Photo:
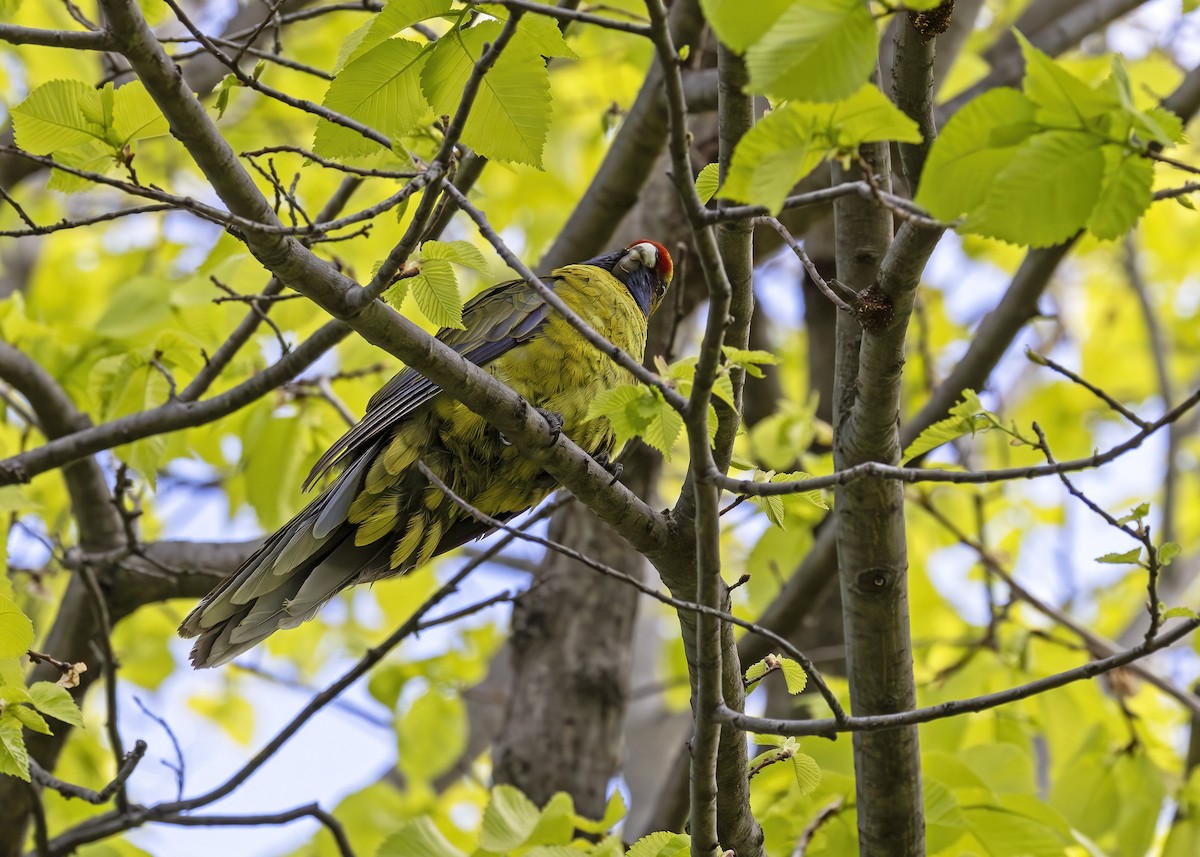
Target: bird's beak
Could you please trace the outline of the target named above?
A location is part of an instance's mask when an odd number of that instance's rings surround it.
[[[639,267],[644,268],[652,272],[656,270],[658,253],[657,248],[652,244],[643,242],[635,244],[628,249],[615,266],[616,270],[626,275],[630,274]]]

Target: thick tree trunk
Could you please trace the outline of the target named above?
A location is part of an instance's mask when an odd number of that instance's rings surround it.
[[[620,736],[628,693],[632,628],[635,620],[638,592],[626,584],[601,575],[570,558],[552,551],[536,573],[532,587],[514,606],[511,645],[513,676],[504,723],[494,750],[495,781],[514,784],[541,805],[559,790],[571,794],[580,813],[598,819],[605,811],[607,783],[616,772],[621,760]],[[549,537],[557,541],[569,540],[571,546],[598,561],[640,578],[644,571],[644,560],[594,515],[581,506],[553,520]]]

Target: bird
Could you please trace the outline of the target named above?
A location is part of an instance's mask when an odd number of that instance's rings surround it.
[[[303,485],[305,489],[333,474],[322,492],[199,602],[178,628],[181,636],[196,639],[190,658],[195,669],[222,666],[281,629],[292,628],[310,619],[337,593],[353,585],[404,574],[491,530],[433,483],[421,469],[426,468],[455,495],[493,519],[503,522],[536,505],[558,487],[556,480],[518,451],[500,432],[412,368],[406,366],[370,398],[363,417],[320,457]],[[608,462],[616,438],[607,417],[588,417],[589,403],[604,391],[633,381],[631,374],[590,343],[526,281],[518,278],[486,289],[463,305],[463,329],[441,329],[435,337],[515,390],[580,447],[601,462]],[[663,244],[644,238],[583,263],[559,267],[541,280],[577,315],[639,362],[644,358],[648,319],[663,299],[673,276],[672,258]]]

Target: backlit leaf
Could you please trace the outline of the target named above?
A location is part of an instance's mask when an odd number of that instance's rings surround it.
[[[419,274],[407,280],[421,311],[432,323],[440,327],[463,329],[462,310],[463,303],[455,273],[450,262],[439,259],[427,259],[421,263]]]
[[[330,85],[323,102],[324,106],[358,121],[394,139],[410,130],[428,109],[421,91],[419,75],[428,55],[416,42],[398,38],[384,41],[347,64]],[[321,118],[317,125],[313,146],[316,153],[332,158],[356,157],[381,151],[381,145],[346,127]]]
[[[874,68],[878,49],[878,36],[875,22],[867,3],[856,0],[800,0],[784,11],[765,34],[746,51],[745,59],[752,91],[780,98],[814,101],[831,101],[849,96],[867,81]]]
[[[6,597],[0,595],[0,658],[14,658],[25,654],[33,642],[34,634],[32,622],[13,601]]]
[[[92,140],[104,140],[104,124],[95,120],[101,116],[98,92],[80,80],[52,80],[37,87],[19,104],[12,108],[15,143],[24,150],[37,154],[50,154],[62,149],[78,146]]]
[[[377,851],[377,857],[463,857],[462,853],[449,842],[428,817],[424,816],[405,822],[398,831],[386,839]]]
[[[719,163],[710,163],[703,167],[698,174],[695,183],[695,189],[702,203],[707,203],[715,194],[719,186]]]

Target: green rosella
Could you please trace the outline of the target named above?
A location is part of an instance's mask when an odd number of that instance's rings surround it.
[[[245,563],[201,601],[180,626],[183,637],[199,637],[190,655],[196,668],[222,665],[277,631],[307,621],[334,595],[349,586],[405,573],[489,530],[420,473],[421,461],[458,496],[493,518],[506,520],[539,503],[558,485],[551,476],[523,456],[484,420],[411,368],[404,368],[370,399],[363,419],[336,442],[316,464],[305,486],[335,470],[339,472],[317,498],[257,550]],[[496,285],[465,304],[462,329],[442,329],[437,338],[492,374],[541,410],[561,416],[563,433],[597,458],[611,453],[615,435],[606,417],[588,419],[589,404],[599,393],[631,380],[630,374],[589,343],[522,279]],[[669,287],[674,267],[666,249],[655,241],[641,240],[582,264],[563,266],[542,279],[561,300],[595,329],[639,361],[643,359],[648,319]]]

